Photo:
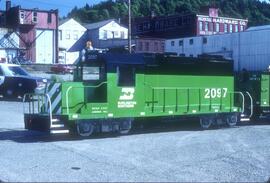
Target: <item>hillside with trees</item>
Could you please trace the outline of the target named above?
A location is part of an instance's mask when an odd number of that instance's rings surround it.
[[[270,22],[270,3],[262,2],[258,0],[131,0],[132,4],[132,16],[135,17],[149,16],[153,13],[158,16],[163,15],[181,14],[186,12],[201,13],[201,7],[209,6],[213,6],[219,8],[219,12],[220,16],[224,16],[238,18],[247,18],[249,21],[249,26],[269,24]],[[113,18],[117,19],[122,18],[127,18],[128,12],[127,0],[108,0],[92,6],[90,6],[87,4],[82,8],[75,7],[67,16],[70,18],[72,17],[81,22],[87,23],[91,23],[99,21]]]

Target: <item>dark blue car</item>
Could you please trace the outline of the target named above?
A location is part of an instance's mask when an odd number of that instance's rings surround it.
[[[29,74],[23,69],[18,65],[10,64],[0,64],[0,95],[1,95],[8,98],[15,98],[19,96],[23,97],[24,94],[28,93],[32,93],[42,91],[45,87],[47,80],[43,78],[35,77],[34,77]]]

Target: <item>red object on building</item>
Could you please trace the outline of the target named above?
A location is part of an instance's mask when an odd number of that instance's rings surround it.
[[[45,33],[49,32],[51,36],[47,39],[53,39],[47,42],[51,44],[48,53],[51,52],[50,58],[52,58],[51,62],[53,63],[57,62],[58,56],[58,10],[51,10],[27,9],[21,8],[20,6],[12,7],[11,6],[10,0],[7,0],[6,3],[5,20],[6,19],[4,27],[8,28],[14,32],[19,36],[20,40],[20,48],[25,54],[26,59],[37,63],[37,54],[41,54],[38,52],[42,52],[41,47],[37,47],[37,42],[42,36],[45,41],[46,39],[46,35],[42,33]],[[44,50],[46,53],[46,49],[44,46]]]
[[[158,42],[158,44],[164,45],[163,40],[168,39],[190,37],[205,35],[221,34],[228,33],[238,32],[243,31],[247,29],[248,20],[244,19],[240,19],[223,17],[219,17],[218,10],[217,8],[210,8],[206,7],[208,8],[205,14],[200,15],[189,13],[191,14],[183,14],[167,16],[163,16],[155,17],[155,16],[135,18],[132,21],[132,32],[133,36],[137,37],[136,42],[136,52],[156,53],[164,52],[164,49],[155,49],[155,42]]]
[[[175,38],[190,37],[194,36],[207,35],[228,33],[244,31],[247,28],[248,20],[244,19],[240,19],[224,17],[219,17],[218,13],[218,9],[214,8],[210,8],[207,15],[200,15],[189,13],[191,14],[183,14],[167,16],[152,17],[154,16],[146,17],[134,18],[132,22],[132,32],[133,36],[144,37],[148,37],[163,38],[168,39]]]

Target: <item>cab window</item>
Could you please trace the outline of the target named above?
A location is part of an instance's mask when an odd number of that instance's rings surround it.
[[[135,86],[136,81],[135,80],[135,69],[134,67],[126,66],[120,66],[118,67],[117,68],[118,82],[118,86],[127,86],[127,87],[131,86]]]

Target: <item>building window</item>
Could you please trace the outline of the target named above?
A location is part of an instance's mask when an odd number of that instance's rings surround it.
[[[179,46],[183,46],[184,44],[183,40],[179,40]]]
[[[207,22],[205,22],[205,31],[208,31],[209,29],[209,23]]]
[[[233,31],[233,25],[231,23],[229,26],[230,33],[234,32]]]
[[[103,33],[103,39],[107,39],[108,35],[106,30],[104,30]]]
[[[224,24],[224,32],[227,33],[228,31],[228,25],[226,24]]]
[[[70,39],[71,37],[71,32],[72,31],[68,30],[66,32],[66,39]]]
[[[175,41],[171,41],[171,46],[175,46]]]
[[[33,23],[37,23],[37,12],[35,11],[33,12],[32,13],[32,21]]]
[[[190,39],[189,41],[190,45],[193,45],[194,42],[193,39]]]
[[[153,51],[157,52],[159,50],[158,47],[158,42],[155,42],[154,44],[154,48],[155,50]]]
[[[138,47],[138,51],[142,51],[143,47],[143,46],[142,42],[139,42]]]
[[[209,31],[213,32],[212,31],[214,30],[213,25],[213,23],[209,23]]]
[[[182,26],[183,22],[182,21],[182,17],[179,17],[177,21],[178,26]]]
[[[203,37],[203,44],[207,44],[207,38],[205,37]]]
[[[218,23],[216,23],[216,32],[220,32],[220,24]]]
[[[73,36],[74,40],[78,40],[79,38],[79,34],[78,36],[79,32],[76,30],[74,31],[73,32]]]
[[[25,19],[25,12],[24,11],[20,11],[20,19]]]
[[[127,67],[123,66],[121,67],[117,67],[118,82],[118,86],[126,87],[129,86],[134,86],[136,85],[135,68],[131,67]]]
[[[163,41],[161,44],[161,49],[163,53],[165,49],[165,43]]]
[[[149,49],[149,42],[146,42],[145,45],[145,49],[148,53]]]
[[[62,30],[59,30],[59,39],[62,40]]]
[[[240,31],[238,29],[238,25],[235,25],[235,32],[236,32]]]
[[[114,31],[113,36],[114,34],[114,38],[119,38],[119,32],[118,31]]]
[[[123,31],[121,31],[121,38],[124,39],[125,37],[125,32]]]
[[[199,30],[202,31],[203,31],[203,22],[200,21],[199,24]]]
[[[242,24],[240,27],[240,31],[243,31],[244,30],[244,26]]]
[[[50,12],[49,11],[47,19],[47,23],[52,23],[52,13]]]

